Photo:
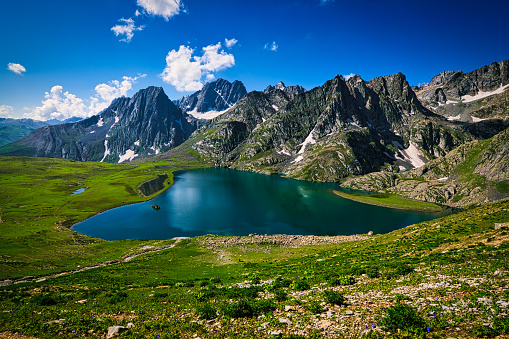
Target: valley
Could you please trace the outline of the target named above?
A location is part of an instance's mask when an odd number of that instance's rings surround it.
[[[412,87],[401,73],[364,80],[359,76],[338,76],[311,90],[279,84],[247,93],[241,82],[218,81],[204,85],[204,91],[172,102],[160,87],[149,87],[130,98],[119,98],[101,113],[81,121],[39,128],[23,138],[0,148],[0,311],[0,336],[49,338],[54,337],[111,337],[116,325],[121,337],[212,338],[476,338],[509,336],[509,228],[509,159],[507,105],[508,61],[500,61],[471,72],[442,72],[424,86]],[[185,239],[143,239],[109,241],[86,236],[69,229],[73,224],[119,206],[149,201],[174,184],[174,172],[214,167],[285,176],[292,179],[332,183],[346,189],[377,192],[373,199],[384,199],[408,207],[410,201],[434,210],[451,209],[456,213],[385,232],[367,233],[368,225],[362,225],[350,236],[315,235],[268,235],[252,233],[244,236],[200,235]],[[327,219],[346,219],[346,215],[367,213],[350,211],[337,212]]]

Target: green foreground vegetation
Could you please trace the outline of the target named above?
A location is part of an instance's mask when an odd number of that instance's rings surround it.
[[[372,194],[364,194],[348,193],[341,191],[334,190],[334,194],[346,199],[366,204],[390,208],[415,211],[430,212],[442,212],[443,208],[435,204],[403,198],[393,194],[384,194],[380,193]]]
[[[161,174],[168,174],[178,169],[198,167],[198,163],[165,161],[157,164],[119,165],[75,162],[53,159],[0,158],[1,186],[0,280],[55,273],[140,252],[144,249],[174,244],[172,248],[140,255],[126,262],[0,287],[0,335],[15,333],[43,338],[106,337],[110,326],[124,326],[121,338],[446,338],[490,338],[509,335],[509,230],[505,227],[494,229],[495,223],[509,223],[509,199],[361,240],[325,245],[305,245],[292,249],[274,237],[272,241],[254,241],[246,244],[229,237],[205,236],[175,242],[138,240],[109,242],[80,235],[68,229],[71,224],[101,211],[120,205],[146,200],[135,190],[141,183]],[[84,193],[72,195],[76,188],[88,188]]]
[[[162,174],[168,174],[169,178],[165,183],[165,187],[169,187],[173,182],[172,172],[183,169],[204,167],[196,162],[182,162],[170,161],[146,164],[114,164],[90,162],[85,163],[60,159],[9,157],[0,157],[0,280],[31,275],[47,274],[107,260],[115,260],[141,242],[136,240],[109,242],[84,236],[69,229],[75,223],[112,208],[148,200],[156,195],[145,197],[136,189],[142,183]],[[83,193],[73,194],[77,189],[86,188]]]

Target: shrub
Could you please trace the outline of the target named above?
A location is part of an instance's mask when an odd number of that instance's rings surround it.
[[[255,302],[254,303],[255,309],[255,313],[258,314],[266,314],[275,310],[276,308],[274,304],[271,300],[262,299],[262,300]]]
[[[493,327],[497,332],[499,334],[509,334],[509,317],[507,316],[500,316],[495,318],[493,323]]]
[[[256,285],[261,283],[261,281],[260,277],[256,276],[258,275],[253,275],[251,278],[251,284],[252,284]]]
[[[398,329],[408,331],[424,330],[426,328],[426,324],[416,311],[411,306],[399,303],[396,303],[394,306],[390,307],[385,310],[385,316],[381,319],[380,324],[383,327],[388,331],[392,332],[396,332]]]
[[[398,294],[396,295],[395,296],[395,301],[398,302],[405,300],[410,300],[412,299],[408,296],[403,294]]]
[[[380,276],[380,272],[379,272],[378,268],[373,267],[366,269],[366,274],[369,278],[373,279],[374,278],[378,278]]]
[[[342,293],[336,291],[330,290],[324,290],[323,295],[325,302],[331,305],[344,305],[346,301],[346,298],[344,297]]]
[[[221,309],[221,312],[225,317],[234,318],[253,317],[256,313],[256,309],[250,301],[245,300],[241,300],[237,302],[224,305]]]
[[[197,312],[200,317],[207,320],[213,319],[217,317],[216,307],[215,309],[211,304],[207,303],[204,304],[198,307]]]
[[[108,301],[111,304],[115,304],[123,301],[128,297],[127,293],[123,292],[119,292],[109,296]]]
[[[330,286],[344,286],[351,285],[355,283],[355,280],[353,276],[349,275],[345,276],[333,276],[328,279],[327,282]]]
[[[274,299],[279,302],[286,301],[288,299],[288,295],[287,294],[284,290],[280,289],[276,289],[274,293]]]
[[[290,288],[297,291],[303,291],[311,289],[309,284],[306,280],[302,279],[301,279],[294,282],[290,285]]]
[[[313,301],[307,305],[306,308],[313,314],[319,314],[323,312],[323,308],[318,301]]]
[[[394,271],[394,274],[397,276],[401,276],[406,275],[414,271],[415,270],[411,267],[405,264],[400,263],[400,264],[397,265]]]

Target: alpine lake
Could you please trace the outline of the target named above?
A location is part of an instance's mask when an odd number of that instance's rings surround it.
[[[191,237],[210,234],[245,236],[251,234],[337,235],[365,234],[372,230],[375,234],[386,233],[416,223],[440,217],[447,213],[429,213],[399,210],[368,205],[344,199],[335,195],[331,190],[340,188],[338,184],[299,181],[274,175],[272,176],[220,168],[203,169],[175,172],[174,184],[155,198],[146,202],[119,207],[102,213],[74,225],[73,230],[86,235],[107,240],[138,239],[162,240],[177,237]],[[152,208],[154,204],[160,206],[159,211]]]

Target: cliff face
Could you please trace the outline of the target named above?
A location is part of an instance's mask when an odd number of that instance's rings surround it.
[[[423,101],[431,105],[435,105],[439,103],[445,104],[449,101],[458,103],[462,100],[467,100],[481,93],[485,93],[495,91],[509,84],[509,60],[498,62],[487,65],[468,73],[464,73],[460,70],[456,72],[450,71],[445,71],[432,78],[429,84],[418,89],[417,96]]]
[[[20,140],[0,148],[0,155],[17,155],[24,156],[65,158],[82,161],[96,161],[121,162],[133,159],[140,156],[152,155],[172,148],[184,142],[196,128],[196,122],[185,114],[169,100],[162,88],[150,87],[137,93],[131,98],[119,98],[100,114],[78,122],[52,126],[47,126],[36,130]]]
[[[224,111],[230,108],[242,98],[247,92],[242,82],[236,80],[232,83],[223,79],[219,79],[205,84],[201,90],[196,92],[191,95],[182,97],[174,102],[183,112],[204,113],[210,111]]]

